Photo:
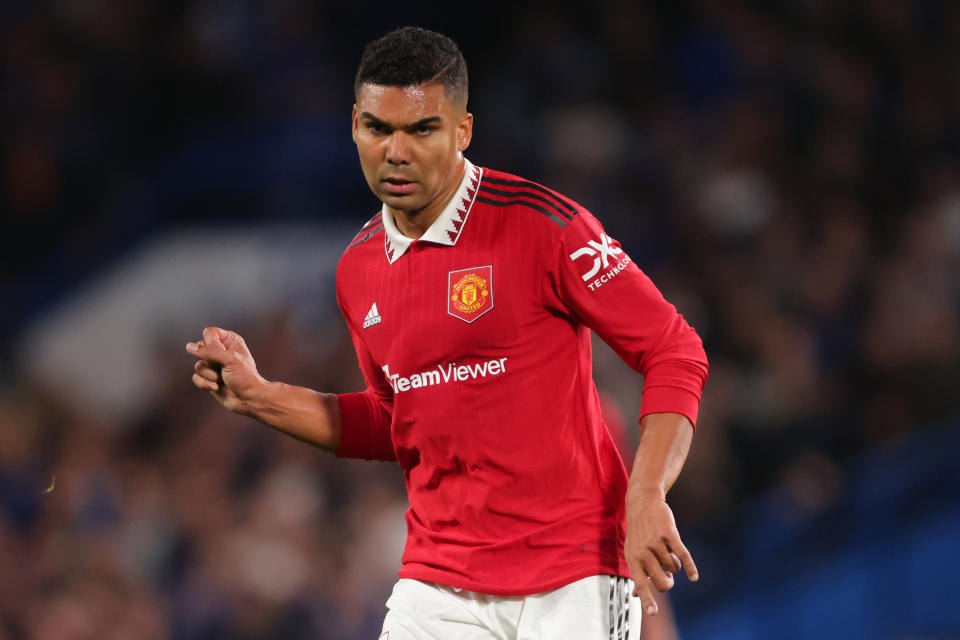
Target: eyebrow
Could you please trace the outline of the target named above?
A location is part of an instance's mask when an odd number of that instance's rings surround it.
[[[397,127],[378,118],[369,112],[365,111],[360,114],[361,118],[371,121],[374,124],[389,129],[393,129],[398,128],[410,131],[418,129],[426,125],[436,123],[442,122],[442,118],[438,116],[427,117],[410,124],[404,124]]]

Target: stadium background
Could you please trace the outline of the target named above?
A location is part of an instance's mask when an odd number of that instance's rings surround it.
[[[361,387],[351,346],[333,301],[332,268],[347,240],[378,205],[364,183],[348,133],[352,76],[363,45],[394,26],[413,23],[444,31],[460,42],[468,62],[476,130],[469,158],[556,187],[589,207],[703,335],[712,365],[692,452],[669,501],[702,573],[699,585],[680,580],[671,596],[682,638],[960,638],[960,553],[960,277],[960,8],[949,0],[737,2],[478,4],[446,8],[413,2],[323,3],[305,1],[11,0],[0,5],[0,175],[2,186],[0,449],[0,638],[376,638],[402,547],[405,500],[400,472],[389,464],[341,461],[226,412],[189,384],[191,360],[182,345],[212,323],[243,332],[265,376],[335,392]],[[621,422],[625,452],[635,448],[640,379],[598,343],[595,376]]]

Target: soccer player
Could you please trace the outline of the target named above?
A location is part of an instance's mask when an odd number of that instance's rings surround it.
[[[690,445],[708,364],[699,337],[588,210],[561,194],[524,178],[472,164],[463,154],[472,139],[473,115],[467,112],[467,70],[458,46],[446,36],[418,28],[402,28],[368,45],[355,78],[352,130],[364,176],[383,206],[347,246],[337,270],[337,300],[351,335],[367,387],[364,392],[334,395],[264,380],[241,336],[216,327],[205,328],[202,341],[186,344],[196,361],[193,382],[230,409],[344,457],[397,461],[403,470],[410,506],[406,516],[408,536],[398,580],[388,601],[382,638],[534,639],[639,638],[640,612],[656,613],[653,589],[668,591],[680,571],[696,581],[697,569],[679,534],[665,495],[677,477]],[[591,370],[591,328],[644,377],[640,444],[629,475],[605,426]]]

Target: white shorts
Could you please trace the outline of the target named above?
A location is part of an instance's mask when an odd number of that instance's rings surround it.
[[[631,596],[635,584],[628,578],[595,574],[551,591],[524,596],[492,596],[436,583],[410,579],[399,579],[386,603],[388,610],[379,640],[492,640],[639,640],[642,608],[639,599]]]

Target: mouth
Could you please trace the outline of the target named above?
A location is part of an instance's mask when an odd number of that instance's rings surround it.
[[[416,182],[399,177],[387,177],[382,180],[385,190],[392,194],[396,194],[399,195],[411,193],[416,186]]]

